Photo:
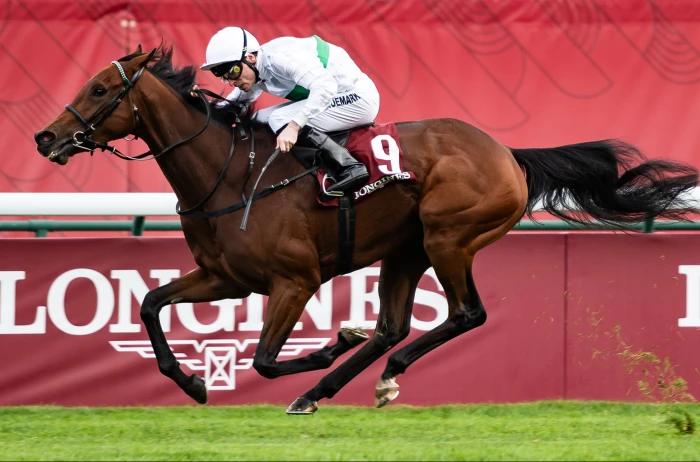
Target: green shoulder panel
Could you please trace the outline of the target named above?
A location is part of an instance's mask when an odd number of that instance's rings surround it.
[[[327,68],[329,53],[329,44],[318,36],[312,36],[316,39],[317,51],[317,55],[324,68]],[[299,101],[308,98],[310,91],[302,86],[296,85],[291,92],[287,94],[285,98],[292,101]]]

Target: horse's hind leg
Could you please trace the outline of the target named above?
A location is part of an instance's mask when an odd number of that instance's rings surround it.
[[[441,324],[391,355],[375,391],[377,399],[376,403],[379,408],[396,397],[398,388],[395,378],[402,373],[414,362],[424,355],[451,339],[485,323],[487,316],[474,282],[472,271],[475,250],[505,233],[513,224],[509,222],[484,234],[472,231],[472,237],[462,244],[462,239],[451,239],[449,234],[426,235],[425,245],[432,264],[447,296],[448,304],[448,318]]]
[[[158,314],[164,306],[174,303],[185,302],[203,302],[228,298],[242,298],[248,296],[250,291],[235,288],[208,273],[201,268],[197,269],[165,285],[148,292],[142,303],[140,314],[143,323],[148,333],[161,373],[176,382],[185,393],[201,404],[205,403],[207,399],[207,393],[203,380],[195,375],[187,376],[181,369],[173,353],[169,347],[165,336],[160,325]]]
[[[448,317],[443,323],[392,354],[389,358],[376,390],[379,406],[385,404],[395,397],[395,377],[406,370],[416,360],[454,337],[484,324],[487,317],[472,276],[472,268],[475,256],[479,250],[503,236],[515,225],[522,215],[527,202],[527,186],[521,170],[508,150],[484,134],[465,128],[456,134],[466,141],[462,144],[446,144],[446,137],[430,138],[428,156],[433,156],[434,163],[422,183],[422,194],[419,206],[419,214],[424,233],[424,248],[444,289],[448,303]],[[446,130],[455,123],[443,123],[442,129]],[[390,393],[383,395],[384,388]]]
[[[331,398],[354,377],[408,335],[410,328],[410,319],[415,291],[419,280],[429,265],[428,259],[420,245],[417,249],[403,249],[391,256],[385,257],[382,263],[379,285],[380,309],[379,316],[374,334],[367,343],[333,371],[324,377],[317,385],[293,402],[287,409],[288,414],[312,414],[316,409],[316,402],[323,398]]]

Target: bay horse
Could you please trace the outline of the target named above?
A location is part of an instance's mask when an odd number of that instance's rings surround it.
[[[106,66],[84,84],[71,104],[49,125],[35,134],[38,151],[52,162],[65,165],[74,154],[102,148],[121,154],[106,143],[131,134],[143,139],[178,198],[181,210],[198,210],[200,215],[181,215],[183,233],[198,267],[184,276],[147,293],[139,311],[155,353],[159,370],[198,403],[206,403],[207,392],[202,378],[185,374],[169,348],[157,315],[163,306],[180,302],[204,302],[227,298],[243,298],[254,292],[270,296],[252,366],[266,378],[330,367],[336,358],[367,340],[361,348],[287,407],[288,414],[313,414],[320,399],[333,397],[349,381],[408,335],[414,295],[421,275],[432,266],[443,287],[449,306],[446,321],[391,354],[375,388],[376,406],[385,405],[399,395],[396,377],[422,356],[459,335],[484,324],[487,318],[471,272],[477,252],[509,232],[525,213],[531,215],[539,200],[546,211],[573,222],[596,220],[619,226],[649,218],[682,219],[695,210],[683,195],[697,184],[698,173],[693,167],[666,160],[649,160],[633,146],[617,140],[592,141],[552,148],[510,149],[475,127],[455,119],[436,119],[396,123],[405,170],[415,172],[416,181],[391,184],[356,205],[356,242],[348,272],[381,261],[379,289],[380,311],[372,338],[360,330],[342,329],[336,342],[302,358],[280,361],[276,359],[310,298],[324,282],[338,275],[339,242],[336,210],[316,204],[317,183],[292,156],[285,155],[249,171],[249,147],[195,84],[196,71],[190,65],[176,70],[172,64],[172,49],[160,47],[146,54],[139,50]],[[301,179],[255,202],[245,232],[240,227],[244,209],[229,206],[250,195],[248,178],[255,177],[266,167],[265,178],[280,180],[296,174]],[[275,136],[270,129],[239,114],[264,161],[274,154]],[[228,208],[230,213],[211,213]]]

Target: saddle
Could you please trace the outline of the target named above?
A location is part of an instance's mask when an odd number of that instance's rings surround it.
[[[399,141],[398,133],[395,124],[368,124],[350,129],[325,133],[337,143],[347,149],[357,160],[365,165],[370,175],[366,184],[351,193],[345,195],[356,201],[361,200],[373,193],[396,181],[415,181],[415,173],[404,170],[402,164],[402,151]],[[319,167],[315,174],[319,187],[319,194],[316,201],[321,205],[334,207],[339,205],[338,197],[325,196],[322,185],[328,179],[319,149],[305,145],[301,141],[290,151],[300,163],[307,169]]]

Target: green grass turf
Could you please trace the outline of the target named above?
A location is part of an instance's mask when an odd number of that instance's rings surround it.
[[[670,413],[687,412],[696,422],[700,422],[700,404],[665,405],[598,402],[540,402],[514,405],[460,405],[429,407],[390,406],[382,409],[325,405],[313,416],[286,416],[282,406],[213,406],[106,408],[0,407],[0,460],[696,460],[700,459],[700,430],[693,434],[682,434],[667,420]]]

